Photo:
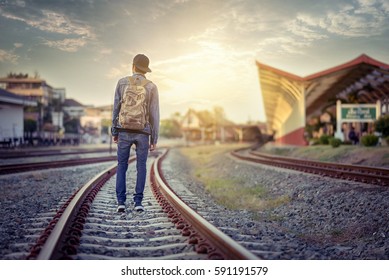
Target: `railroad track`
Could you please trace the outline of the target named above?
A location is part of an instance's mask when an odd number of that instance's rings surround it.
[[[247,161],[284,168],[315,174],[322,176],[328,176],[334,178],[360,182],[382,186],[389,186],[389,169],[385,168],[372,167],[323,162],[277,156],[274,156],[254,151],[250,151],[247,149],[240,149],[235,151],[231,152],[232,156]]]
[[[116,164],[102,172],[77,191],[63,206],[54,217],[30,251],[27,259],[258,259],[258,257],[215,227],[194,211],[179,198],[169,185],[163,176],[161,164],[168,151],[153,161],[148,161],[150,171],[144,197],[145,212],[139,213],[129,208],[124,214],[116,213],[115,208],[116,202],[113,176],[116,172]],[[130,164],[135,164],[132,158]],[[130,170],[136,169],[130,166]]]
[[[105,156],[101,157],[82,158],[62,160],[28,163],[21,163],[5,165],[0,165],[0,175],[7,174],[22,172],[37,170],[53,168],[58,168],[77,165],[89,164],[98,163],[117,160],[117,156]]]
[[[37,150],[2,150],[0,155],[0,159],[4,159],[27,158],[32,157],[53,156],[57,156],[70,155],[79,154],[102,153],[107,153],[116,152],[116,149],[102,148],[91,149],[83,148],[74,149],[68,148],[59,149]]]

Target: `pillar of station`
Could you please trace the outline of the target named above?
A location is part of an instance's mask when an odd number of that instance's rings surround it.
[[[305,98],[305,85],[302,78],[267,65],[263,64],[257,62],[259,72],[261,89],[263,98],[268,127],[268,130],[274,132],[274,138],[276,143],[302,146],[307,144],[304,136],[306,121]]]
[[[276,133],[276,143],[295,145],[299,146],[306,145],[306,141],[304,137],[305,127],[306,123],[305,106],[304,89],[302,85],[300,85],[300,90],[298,95],[295,95],[298,97],[292,105],[291,103],[291,109],[290,113],[284,116],[284,122],[280,126],[280,131]]]
[[[342,127],[341,110],[341,101],[339,100],[337,100],[336,105],[336,131],[334,136],[342,141],[344,141],[344,134],[342,131]]]

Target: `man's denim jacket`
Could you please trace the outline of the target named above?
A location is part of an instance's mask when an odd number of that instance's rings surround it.
[[[158,89],[154,83],[150,82],[145,86],[147,94],[146,98],[149,102],[148,103],[148,123],[143,131],[129,131],[134,132],[143,133],[151,135],[150,144],[154,145],[157,143],[159,130],[159,102]],[[118,118],[121,106],[121,102],[124,91],[127,85],[129,85],[129,78],[128,76],[119,80],[115,92],[114,103],[112,119],[112,126],[111,130],[112,136],[117,136],[120,131],[127,131],[129,130],[122,129],[118,121]],[[145,79],[145,75],[136,73],[132,76],[138,76],[141,80]]]

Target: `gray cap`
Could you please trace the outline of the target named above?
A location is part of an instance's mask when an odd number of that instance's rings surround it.
[[[134,65],[139,69],[145,72],[152,72],[150,68],[149,67],[149,58],[143,54],[138,54],[134,57],[133,61],[133,65]]]

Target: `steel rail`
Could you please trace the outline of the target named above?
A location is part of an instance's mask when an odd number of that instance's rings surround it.
[[[98,163],[117,160],[117,156],[107,156],[103,157],[98,157],[90,158],[76,159],[64,160],[44,162],[30,163],[14,164],[8,165],[4,165],[0,166],[0,175],[4,174],[8,174],[22,172],[37,170],[44,169],[54,168],[58,168],[77,165],[89,164]]]
[[[84,148],[86,149],[69,149],[65,150],[59,149],[39,150],[21,150],[17,151],[13,150],[1,150],[0,159],[8,159],[33,157],[48,156],[56,156],[67,155],[78,154],[101,153],[106,153],[115,152],[117,151],[112,149],[106,148],[88,149]]]
[[[243,160],[290,169],[310,173],[317,174],[321,176],[327,176],[335,178],[366,183],[383,186],[389,186],[389,169],[369,167],[355,166],[343,164],[313,161],[299,159],[284,157],[266,155],[256,152],[250,152],[251,157],[240,153],[242,151],[234,151],[230,153],[235,157]]]
[[[288,157],[276,156],[266,154],[252,151],[250,154],[273,160],[290,161],[304,164],[308,162],[311,165],[332,169],[336,168],[337,169],[355,171],[368,174],[376,174],[380,175],[389,176],[389,169],[387,168],[374,167],[368,166],[356,165],[327,162],[318,161],[302,159]]]
[[[88,195],[97,187],[102,184],[103,184],[112,176],[116,173],[117,163],[114,164],[114,165],[108,168],[97,175],[84,185],[76,194],[69,204],[65,209],[63,213],[58,220],[49,235],[46,241],[42,247],[37,257],[38,260],[42,260],[59,259],[63,258],[62,247],[67,245],[63,244],[63,243],[74,219]]]
[[[163,176],[161,165],[162,161],[169,151],[167,149],[164,154],[157,158],[153,164],[150,174],[151,178],[150,179],[154,188],[158,188],[163,194],[171,205],[188,223],[194,230],[194,234],[198,233],[214,247],[217,251],[221,252],[222,258],[227,259],[260,259],[228,236],[222,232],[202,217],[182,201],[172,189]],[[183,232],[188,229],[188,225],[178,225],[178,228],[182,228]],[[172,219],[178,214],[171,214]],[[179,223],[178,218],[175,222]],[[209,249],[205,251],[211,251]],[[204,252],[209,253],[211,252]]]

